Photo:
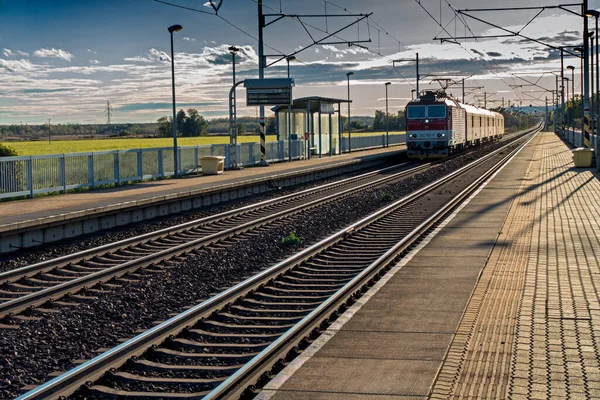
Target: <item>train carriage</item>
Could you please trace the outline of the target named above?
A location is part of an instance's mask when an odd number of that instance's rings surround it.
[[[443,92],[427,92],[420,97],[408,103],[405,110],[407,151],[410,158],[445,158],[454,150],[467,146],[477,145],[483,142],[495,140],[501,137],[504,131],[504,120],[501,114],[473,106],[460,103],[455,99],[449,97]]]

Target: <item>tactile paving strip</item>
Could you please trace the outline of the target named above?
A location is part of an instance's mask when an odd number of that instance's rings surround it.
[[[432,390],[431,398],[438,399],[470,398],[505,399],[509,381],[511,348],[513,344],[517,311],[525,280],[525,271],[530,244],[536,195],[536,190],[528,190],[531,182],[539,176],[539,166],[531,162],[502,229],[498,234],[498,240],[471,298]]]
[[[514,202],[496,246],[474,292],[431,393],[433,399],[505,399],[585,399],[600,398],[600,217],[596,203],[600,200],[600,176],[590,169],[573,169],[572,153],[553,133],[544,133],[541,137],[519,194]]]

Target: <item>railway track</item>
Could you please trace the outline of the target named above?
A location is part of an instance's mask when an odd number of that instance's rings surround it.
[[[39,399],[56,397],[62,395],[74,398],[223,398],[249,398],[289,361],[305,348],[335,319],[391,267],[394,261],[404,253],[516,154],[534,135],[529,135],[517,142],[507,145],[388,206],[239,284],[23,395],[20,399]]]
[[[420,165],[407,169],[409,163],[398,166],[389,167],[244,207],[95,248],[0,273],[0,319],[41,306],[51,308],[59,304],[51,300],[86,287],[90,288],[96,284],[127,273],[130,279],[140,279],[140,268],[150,274],[161,269],[158,262],[180,256],[192,250],[230,239],[266,225],[318,206],[367,189],[390,182],[427,169],[431,164]],[[95,289],[88,289],[92,295]]]

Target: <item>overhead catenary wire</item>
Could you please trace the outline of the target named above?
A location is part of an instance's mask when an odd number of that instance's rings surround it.
[[[319,27],[304,21],[300,21],[298,17],[289,16],[293,19],[304,25],[308,26],[322,33],[329,33]],[[363,49],[368,52],[379,56],[387,59],[393,62],[393,58],[387,56],[363,46],[359,46]],[[395,68],[393,68],[396,73],[409,85],[414,88],[415,86],[403,75]],[[279,11],[267,5],[263,5],[264,7],[269,9],[275,12]],[[332,36],[338,39],[343,40],[343,38],[337,35]],[[290,16],[283,12],[282,11],[281,15]],[[258,1],[256,0],[249,0],[255,3]],[[344,11],[349,12],[348,10],[344,9]],[[328,3],[333,4],[329,0]]]
[[[258,38],[217,13],[209,12],[195,8],[182,6],[177,4],[162,0],[153,0],[153,1],[170,6],[204,14],[206,14],[217,17],[235,29],[239,31],[249,37],[258,42]],[[296,58],[295,62],[296,61],[300,63],[309,67],[328,72],[329,71],[325,69],[311,63],[307,63],[303,61]],[[265,46],[283,56],[287,54],[272,46],[267,43],[263,42]]]

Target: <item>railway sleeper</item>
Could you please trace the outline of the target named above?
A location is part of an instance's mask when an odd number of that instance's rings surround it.
[[[153,393],[156,389],[168,391],[172,390],[178,392],[200,392],[213,389],[225,380],[223,378],[219,379],[181,378],[171,378],[149,377],[118,371],[108,371],[99,381],[100,384],[104,384],[109,387],[112,386],[121,386],[122,389],[129,390],[149,391]]]
[[[80,389],[76,398],[109,399],[137,400],[142,399],[181,400],[179,399],[192,398],[196,399],[208,394],[211,391],[207,390],[202,392],[182,393],[147,392],[133,391],[128,391],[112,388],[102,385],[95,385],[90,388]]]
[[[49,287],[61,284],[65,281],[61,280],[55,281],[40,279],[43,275],[41,275],[36,277],[31,277],[24,279],[24,283],[30,284],[39,287]]]
[[[261,344],[268,343],[278,338],[281,334],[277,333],[268,334],[262,333],[233,333],[213,332],[202,329],[199,325],[198,327],[194,326],[193,328],[187,328],[185,333],[187,337],[192,338],[196,341],[200,342],[215,343],[240,343],[244,344],[249,343]]]
[[[178,337],[171,337],[165,340],[165,345],[171,347],[175,346],[177,343],[181,343],[201,349],[200,353],[221,353],[232,352],[240,354],[241,353],[253,353],[257,351],[260,351],[268,346],[273,340],[247,341],[237,343],[223,342],[220,337],[197,333],[192,329],[187,328],[183,330]],[[207,348],[211,351],[206,351]]]
[[[65,281],[69,281],[75,279],[83,275],[81,274],[60,274],[60,270],[52,270],[54,271],[42,273],[39,277],[40,279],[47,278],[50,280],[60,281],[61,283]]]
[[[282,317],[268,316],[251,316],[237,315],[227,312],[221,312],[211,316],[214,320],[225,323],[232,324],[243,324],[251,326],[255,324],[265,324],[271,326],[278,326],[284,324],[288,324],[291,322],[297,322],[303,318],[302,316],[286,316]]]
[[[302,278],[311,279],[331,279],[348,277],[352,277],[364,269],[364,265],[355,265],[351,266],[345,265],[341,265],[336,268],[329,265],[324,265],[320,268],[315,264],[315,268],[301,267],[296,268],[294,271],[290,271],[287,275],[293,277],[297,276]]]
[[[340,288],[345,283],[333,282],[329,283],[325,283],[315,278],[314,283],[301,282],[296,284],[278,280],[272,284],[280,290],[290,290],[292,291],[301,290],[313,292],[316,291],[325,291],[336,290]]]
[[[267,314],[276,317],[280,316],[297,315],[306,316],[311,310],[285,308],[277,309],[251,308],[241,306],[237,305],[232,305],[229,309],[240,315],[245,316],[258,316]]]
[[[296,309],[301,310],[310,311],[316,307],[321,303],[319,302],[276,302],[278,303],[267,302],[247,297],[234,302],[234,305],[239,305],[250,308],[258,308],[267,310],[270,309],[276,309],[278,310],[284,307],[287,309]]]
[[[76,264],[71,264],[64,268],[76,272],[91,273],[99,271],[105,269],[110,266],[119,264],[112,262],[100,262],[97,257],[92,258],[94,259],[80,261]]]
[[[240,333],[244,334],[248,333],[257,334],[264,334],[262,333],[271,334],[281,333],[290,329],[295,324],[288,324],[276,326],[266,325],[249,325],[233,324],[223,323],[218,321],[206,320],[203,324],[202,328],[210,331],[214,331],[220,333]]]
[[[274,286],[266,286],[260,290],[268,294],[278,295],[279,294],[289,294],[293,295],[297,294],[306,297],[321,297],[319,298],[327,297],[337,291],[335,288],[329,289],[305,290],[301,289],[284,289]]]
[[[126,362],[125,367],[132,370],[161,372],[166,373],[173,371],[177,372],[180,371],[190,374],[196,374],[203,378],[218,378],[225,377],[234,373],[239,369],[240,363],[234,367],[226,366],[209,366],[187,365],[182,365],[166,364],[143,359],[130,359]]]
[[[256,299],[261,301],[265,301],[274,303],[279,302],[285,303],[296,302],[315,303],[319,304],[330,296],[280,296],[272,294],[256,292],[251,295],[251,298]]]
[[[176,338],[169,339],[164,343],[164,347],[197,354],[202,354],[223,355],[234,356],[243,358],[252,357],[267,347],[269,343],[253,344],[239,344],[217,343],[213,343],[197,342],[193,340],[178,337]]]
[[[278,280],[286,283],[298,285],[306,284],[310,284],[314,282],[317,282],[321,284],[333,284],[344,283],[352,279],[352,276],[347,276],[335,278],[328,278],[321,276],[313,278],[301,277],[296,276],[296,274],[289,274],[284,276],[278,277]]]

